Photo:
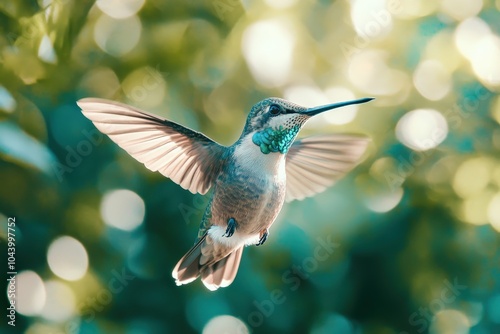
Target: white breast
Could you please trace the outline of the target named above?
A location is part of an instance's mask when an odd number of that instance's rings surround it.
[[[226,227],[216,225],[212,225],[208,231],[208,234],[215,242],[220,243],[229,247],[236,248],[243,246],[253,245],[258,243],[260,238],[259,234],[249,235],[244,235],[236,231],[231,237],[227,237],[223,236],[226,230]]]
[[[234,155],[237,167],[245,169],[252,173],[258,173],[261,175],[267,175],[270,177],[285,177],[285,155],[278,152],[274,153],[274,152],[267,154],[262,153],[259,146],[255,145],[252,140],[252,136],[256,132],[252,132],[243,138],[241,144],[237,146],[234,152]]]

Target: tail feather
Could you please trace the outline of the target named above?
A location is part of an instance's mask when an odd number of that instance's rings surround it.
[[[204,241],[207,235],[205,235],[181,258],[173,270],[172,275],[175,280],[177,285],[187,284],[195,280],[199,275],[200,266],[199,261],[201,255],[201,245]]]
[[[172,273],[177,285],[187,284],[193,281],[201,275],[202,281],[207,288],[213,291],[221,287],[226,287],[232,283],[237,273],[243,249],[243,246],[235,249],[222,245],[213,242],[210,236],[206,234],[179,260]]]
[[[221,287],[227,287],[232,283],[236,276],[241,258],[243,247],[241,247],[234,251],[226,257],[210,266],[204,268],[201,272],[201,279],[204,285],[209,289],[213,291]]]

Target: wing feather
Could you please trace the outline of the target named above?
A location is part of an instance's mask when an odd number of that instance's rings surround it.
[[[287,155],[286,161],[287,187],[286,200],[289,201],[296,199],[300,200],[323,191],[328,187],[332,185],[360,162],[370,140],[365,137],[346,135],[331,134],[306,138],[296,141],[291,147]]]
[[[77,102],[84,115],[92,121],[97,128],[132,156],[152,171],[158,171],[191,192],[204,194],[208,191],[223,165],[226,148],[200,133],[182,126],[178,124],[127,105],[107,100],[92,98],[85,98]]]

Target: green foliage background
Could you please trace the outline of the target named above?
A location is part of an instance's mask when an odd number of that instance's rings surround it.
[[[359,40],[350,21],[350,4],[346,1],[303,1],[285,9],[274,9],[258,1],[239,2],[231,0],[177,1],[147,0],[137,16],[143,28],[136,46],[128,52],[112,55],[121,42],[109,39],[106,52],[94,41],[96,23],[103,14],[91,1],[61,0],[46,1],[0,1],[0,215],[3,227],[9,217],[16,217],[16,263],[18,271],[34,270],[44,281],[55,280],[66,285],[74,293],[73,313],[62,321],[52,321],[39,314],[19,315],[13,329],[2,315],[2,333],[155,333],[224,332],[208,328],[209,321],[223,314],[241,319],[245,327],[226,329],[226,333],[394,333],[500,333],[500,249],[498,199],[500,188],[500,118],[499,85],[479,78],[453,44],[453,32],[460,22],[445,15],[437,2],[417,1],[428,10],[420,16],[395,20],[386,38]],[[208,292],[199,281],[177,288],[170,274],[175,263],[192,245],[207,198],[191,194],[132,159],[107,138],[98,138],[91,122],[84,118],[74,102],[90,95],[127,102],[200,131],[222,143],[231,144],[239,135],[251,105],[268,96],[283,96],[285,86],[312,82],[322,88],[332,83],[348,88],[358,97],[373,95],[378,100],[360,107],[356,119],[347,125],[318,124],[302,131],[306,134],[334,132],[362,132],[373,139],[366,161],[333,188],[313,198],[288,204],[278,219],[265,246],[246,248],[238,275],[232,286],[215,292]],[[297,38],[292,72],[284,84],[270,87],[256,81],[245,60],[241,46],[245,29],[258,20],[287,17]],[[393,93],[374,94],[352,84],[348,74],[349,58],[370,49],[385,50],[387,65],[411,78]],[[400,118],[410,110],[429,107],[440,112],[448,122],[447,138],[437,147],[420,153],[400,143],[394,131]],[[145,201],[146,213],[141,227],[126,232],[106,225],[99,210],[103,196],[114,189],[131,189]],[[53,274],[47,263],[47,251],[51,241],[65,234],[81,241],[89,257],[89,268],[83,279],[67,281]],[[453,66],[450,92],[440,99],[430,100],[421,95],[410,80],[421,61],[427,56]],[[485,0],[478,16],[489,24],[494,34],[500,35],[499,2]],[[98,299],[114,276],[124,270],[134,277],[108,300]],[[335,243],[335,251],[324,260],[314,259],[316,249],[329,240]],[[96,141],[88,154],[70,157],[91,133]],[[371,204],[396,198],[396,207],[379,213],[369,208]],[[55,54],[45,57],[38,52],[45,35],[51,43]],[[449,284],[465,286],[450,295]],[[6,228],[2,228],[0,242],[6,246]],[[1,306],[5,311],[9,302],[4,294]],[[380,78],[370,86],[383,85],[384,77]],[[411,7],[410,2],[400,1],[398,6]]]

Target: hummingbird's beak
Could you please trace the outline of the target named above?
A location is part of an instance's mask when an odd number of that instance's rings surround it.
[[[325,111],[350,105],[365,103],[370,101],[374,99],[375,98],[363,98],[359,99],[331,104],[310,108],[305,110],[299,113],[304,114],[306,115],[311,116],[312,116],[316,115]]]

